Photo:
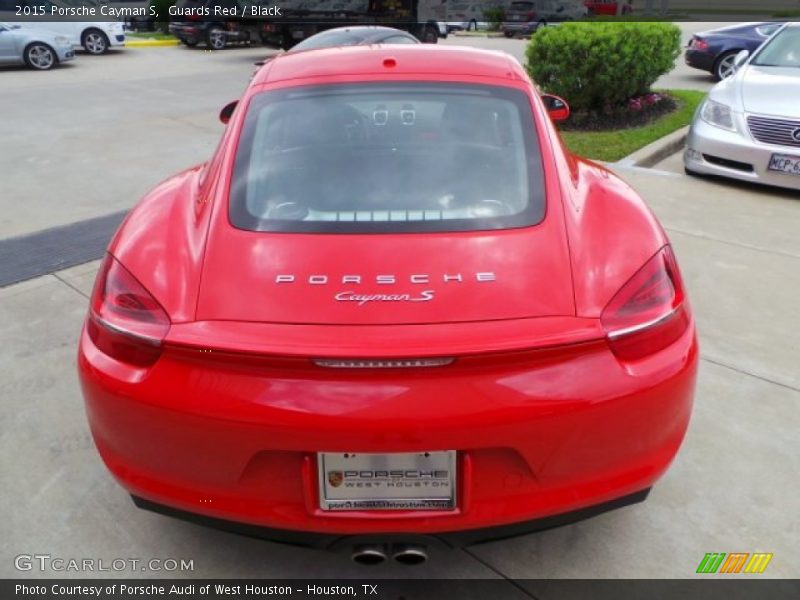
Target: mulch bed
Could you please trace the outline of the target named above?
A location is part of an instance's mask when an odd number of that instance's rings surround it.
[[[605,131],[638,127],[646,125],[671,112],[675,111],[678,107],[676,100],[668,95],[661,94],[662,98],[658,103],[648,106],[644,106],[640,111],[632,110],[626,106],[617,108],[604,113],[573,112],[567,121],[559,122],[559,129],[563,131]]]

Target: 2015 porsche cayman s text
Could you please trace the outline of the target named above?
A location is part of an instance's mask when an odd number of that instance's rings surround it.
[[[545,526],[642,499],[672,461],[685,434],[691,410],[698,354],[694,323],[673,251],[664,232],[640,198],[611,172],[567,153],[551,121],[567,111],[564,101],[539,95],[521,67],[503,54],[451,48],[413,46],[340,48],[280,56],[259,70],[233,112],[212,160],[163,182],[134,208],[113,239],[99,273],[79,348],[79,370],[93,437],[108,468],[141,506],[283,539],[330,543],[342,539],[454,540],[458,542]]]

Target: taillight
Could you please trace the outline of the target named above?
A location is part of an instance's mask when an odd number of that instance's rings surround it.
[[[619,290],[606,307],[601,316],[601,322],[612,350],[622,360],[633,360],[650,355],[674,343],[684,332],[689,324],[689,315],[682,281],[671,246],[665,246],[654,256]]]
[[[690,45],[694,50],[703,51],[707,50],[709,46],[708,42],[700,38],[695,37],[691,41]]]
[[[527,17],[528,21],[532,21],[536,19],[537,13],[534,11],[530,11],[527,13]]]
[[[155,363],[162,351],[162,343],[170,326],[170,321],[165,311],[145,288],[111,255],[106,255],[98,274],[91,300],[87,331],[92,341],[101,351],[115,359],[136,366],[149,366]]]

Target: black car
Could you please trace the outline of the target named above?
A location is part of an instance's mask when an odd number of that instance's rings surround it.
[[[710,72],[718,80],[724,79],[734,72],[734,58],[742,50],[748,50],[751,54],[784,23],[777,22],[760,22],[726,27],[696,34],[692,37],[685,53],[685,61],[688,66]]]
[[[291,48],[291,52],[338,46],[368,45],[375,44],[413,44],[420,43],[418,39],[408,32],[389,27],[377,26],[354,26],[335,28],[320,32],[310,37]]]
[[[238,0],[177,0],[174,8],[175,16],[170,16],[169,31],[183,43],[188,46],[194,46],[203,43],[211,50],[221,50],[230,42],[262,42],[259,32],[260,27],[257,20],[229,18],[216,15],[241,15],[245,13],[245,2]]]

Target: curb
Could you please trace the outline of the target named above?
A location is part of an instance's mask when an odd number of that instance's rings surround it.
[[[655,141],[614,163],[622,166],[629,166],[649,168],[682,149],[685,144],[690,126],[687,125]]]
[[[145,39],[137,39],[127,38],[124,46],[128,48],[153,47],[161,47],[176,46],[180,44],[180,40],[167,40]]]

